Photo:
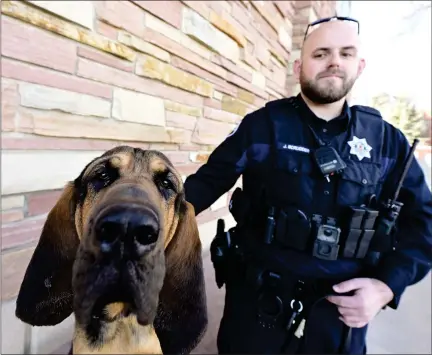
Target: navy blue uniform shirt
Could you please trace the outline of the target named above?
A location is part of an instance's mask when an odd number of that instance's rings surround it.
[[[257,183],[270,166],[269,156],[270,150],[271,134],[266,118],[265,108],[262,108],[245,116],[239,125],[211,154],[207,163],[200,167],[196,173],[189,176],[185,182],[186,199],[193,205],[197,215],[212,205],[219,197],[232,188],[238,178],[242,175],[243,190],[252,191],[257,187]],[[382,280],[391,288],[395,296],[389,306],[396,308],[406,287],[424,278],[431,268],[432,256],[432,195],[426,183],[424,174],[416,159],[414,159],[401,190],[399,200],[405,204],[399,219],[399,243],[397,252],[391,253],[382,260],[382,265],[373,277]],[[386,132],[384,139],[382,157],[387,173],[383,190],[393,191],[402,170],[402,166],[410,150],[410,144],[400,130],[385,122]],[[317,117],[298,95],[296,99],[305,122],[313,127],[320,139],[326,142],[347,129],[351,115],[349,106],[345,103],[341,116],[327,122]]]

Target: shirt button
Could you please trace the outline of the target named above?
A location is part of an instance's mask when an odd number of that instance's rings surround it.
[[[367,179],[362,179],[362,182],[364,185],[368,183]]]
[[[322,131],[325,133],[327,132],[327,129],[325,128],[324,127]]]
[[[294,173],[297,173],[298,171],[297,167],[296,169],[295,167],[293,170]]]
[[[331,193],[327,190],[325,190],[324,193],[325,195],[329,195]]]

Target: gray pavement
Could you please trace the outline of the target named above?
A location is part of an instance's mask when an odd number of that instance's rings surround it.
[[[397,311],[389,309],[378,315],[372,323],[369,335],[369,353],[392,354],[431,354],[432,349],[431,342],[431,320],[432,316],[431,309],[431,278],[430,273],[426,278],[419,283],[407,289],[402,299],[400,307]]]
[[[430,157],[429,155],[427,159],[426,157],[423,161],[420,162],[421,167],[422,167],[425,174],[426,180],[429,186],[430,187],[431,187],[432,181],[432,174],[431,167],[432,163],[430,159]],[[430,160],[427,160],[428,159]]]

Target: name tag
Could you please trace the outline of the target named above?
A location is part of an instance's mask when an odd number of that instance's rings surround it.
[[[280,148],[283,149],[295,151],[306,153],[310,153],[310,149],[306,147],[289,144],[280,144]]]

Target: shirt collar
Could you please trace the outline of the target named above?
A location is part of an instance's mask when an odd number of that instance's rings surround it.
[[[303,115],[305,115],[307,120],[311,123],[316,123],[320,122],[325,123],[323,119],[315,115],[315,114],[309,107],[304,100],[300,93],[296,96],[296,100]],[[328,122],[338,121],[336,122],[343,124],[345,129],[347,129],[351,119],[351,111],[349,106],[346,100],[345,101],[342,110],[341,114],[337,117]]]

